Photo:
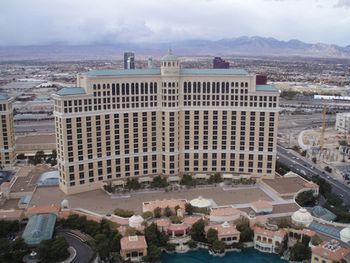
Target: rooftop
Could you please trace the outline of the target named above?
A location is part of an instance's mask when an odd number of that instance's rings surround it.
[[[256,85],[256,91],[274,92],[278,92],[278,89],[273,85]]]
[[[55,144],[56,142],[56,138],[55,134],[38,134],[36,135],[29,135],[18,137],[16,140],[16,145],[22,145],[43,144]]]
[[[225,206],[227,207],[219,207],[211,208],[210,212],[210,216],[228,216],[233,215],[240,214],[240,210],[239,210],[236,208],[229,206]]]
[[[26,212],[27,216],[38,214],[47,214],[51,213],[56,214],[60,211],[60,206],[58,205],[52,204],[50,205],[38,206],[34,206],[27,208]]]
[[[339,242],[338,242],[334,240],[329,241],[331,242],[326,242],[321,245],[313,247],[312,250],[313,254],[315,254],[323,258],[324,258],[334,261],[332,262],[339,261],[339,262],[347,256],[350,252],[350,250],[342,247],[340,246]]]
[[[4,94],[0,94],[0,101],[7,100],[10,98],[8,95]]]
[[[30,217],[22,236],[26,244],[30,246],[35,246],[39,244],[40,244],[40,242],[44,240],[48,240],[52,238],[56,221],[56,215],[52,214],[42,214],[38,215],[34,215]]]
[[[64,96],[77,95],[85,94],[86,93],[84,89],[80,87],[65,87],[61,89],[55,93],[60,96]]]
[[[239,235],[240,233],[236,228],[236,226],[232,225],[227,222],[223,222],[225,223],[214,225],[210,225],[206,227],[206,231],[207,231],[211,228],[216,229],[218,233],[218,237],[229,236],[235,235]]]
[[[122,238],[120,242],[121,242],[121,250],[139,250],[147,248],[147,244],[144,236],[126,236]]]
[[[19,220],[21,219],[23,215],[23,211],[21,210],[10,209],[8,210],[0,210],[0,220],[7,220],[11,221],[15,220]]]
[[[264,179],[261,181],[273,189],[281,195],[292,195],[298,192],[303,189],[310,188],[314,188],[319,187],[315,184],[309,182],[300,176],[296,175],[297,176],[289,177],[277,177],[273,180],[269,179]]]
[[[161,73],[160,68],[144,68],[142,69],[129,69],[107,70],[92,70],[85,73],[86,75],[91,77],[106,76],[136,76],[141,75],[139,76],[150,75],[160,75]],[[180,75],[186,75],[184,76],[195,75],[246,75],[249,73],[245,70],[240,68],[216,69],[192,69],[184,68],[180,70]],[[71,93],[67,95],[72,95]],[[58,94],[62,96],[64,95]]]

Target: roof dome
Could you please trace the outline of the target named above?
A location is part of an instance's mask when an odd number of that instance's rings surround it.
[[[67,199],[63,199],[65,200],[62,200],[61,205],[62,208],[69,208],[70,205],[68,200]]]
[[[350,241],[350,227],[349,227],[342,229],[340,232],[340,237],[341,241],[346,242],[344,243],[349,243]]]
[[[199,197],[190,201],[190,204],[195,207],[202,208],[208,208],[211,204],[211,202],[207,199],[206,199],[201,196],[199,196]]]
[[[140,227],[144,220],[142,217],[143,216],[138,215],[134,215],[130,217],[129,220],[129,225],[130,227],[134,227],[135,228]]]
[[[292,217],[292,222],[297,225],[305,226],[306,227],[310,225],[312,223],[313,219],[312,215],[304,208],[300,208],[299,210],[293,213],[291,219]]]
[[[168,54],[162,57],[161,60],[162,61],[178,61],[178,57],[174,55],[173,54],[171,49],[169,49]]]

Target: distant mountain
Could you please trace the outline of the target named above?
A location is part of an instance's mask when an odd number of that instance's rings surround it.
[[[256,56],[295,56],[310,57],[333,58],[350,58],[350,45],[345,47],[320,43],[312,44],[293,39],[288,41],[281,41],[276,39],[256,36],[251,37],[243,36],[242,37],[216,40],[217,41],[205,40],[188,40],[169,43],[119,43],[112,45],[105,45],[101,44],[95,45],[77,46],[61,45],[39,46],[28,46],[0,47],[0,61],[12,60],[88,60],[109,59],[114,60],[122,57],[123,51],[132,50],[136,52],[138,57],[147,56],[152,56],[159,57],[166,52],[169,47],[173,48],[176,54],[187,56],[206,56],[223,55],[228,56],[233,55]]]

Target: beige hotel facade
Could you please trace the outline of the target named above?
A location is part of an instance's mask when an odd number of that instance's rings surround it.
[[[170,53],[161,59],[161,68],[153,68],[122,70],[93,70],[77,76],[77,87],[62,89],[53,95],[55,103],[54,108],[57,148],[61,190],[67,194],[71,194],[99,189],[104,182],[119,182],[128,178],[142,178],[160,175],[173,178],[186,173],[197,174],[201,173],[206,174],[218,173],[237,175],[249,175],[259,178],[274,178],[275,172],[277,125],[278,127],[279,91],[271,85],[256,85],[256,76],[238,68],[222,69],[189,69],[181,68],[179,59]]]
[[[15,135],[13,121],[13,103],[14,99],[5,95],[0,95],[0,115],[1,121],[0,144],[0,165],[2,168],[9,167],[13,166],[15,162],[16,158],[15,149]]]

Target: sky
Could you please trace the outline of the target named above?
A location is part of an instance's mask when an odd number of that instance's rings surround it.
[[[244,36],[254,36],[273,37],[280,40],[296,39],[310,43],[324,43],[345,46],[350,45],[350,0],[0,0],[0,46],[19,45],[41,45],[60,44],[79,45],[124,43],[167,42],[196,39],[216,40]]]

